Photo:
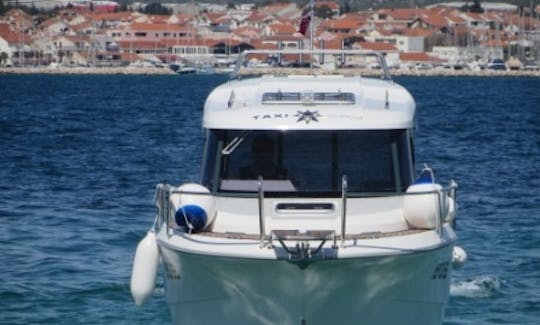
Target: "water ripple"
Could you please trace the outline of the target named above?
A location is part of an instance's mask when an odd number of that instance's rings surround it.
[[[152,201],[156,183],[163,182],[177,184],[197,180],[204,135],[201,128],[201,108],[208,91],[226,79],[218,76],[3,76],[0,80],[0,210],[2,253],[0,257],[0,324],[170,324],[161,274],[154,295],[146,307],[135,307],[129,293],[129,279],[135,247],[152,223],[155,207]],[[540,78],[416,78],[404,77],[397,79],[417,98],[417,163],[431,163],[439,180],[445,183],[454,178],[458,183],[458,233],[460,243],[469,253],[469,262],[455,273],[444,324],[536,324],[540,316],[539,276],[540,186],[540,109]]]

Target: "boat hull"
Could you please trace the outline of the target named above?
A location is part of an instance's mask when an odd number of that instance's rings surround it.
[[[329,324],[333,323],[350,324],[441,324],[444,316],[444,307],[449,295],[452,244],[430,250],[390,256],[368,257],[313,261],[309,263],[297,263],[284,260],[268,260],[211,256],[186,253],[160,244],[160,250],[166,273],[166,298],[170,308],[174,324]]]

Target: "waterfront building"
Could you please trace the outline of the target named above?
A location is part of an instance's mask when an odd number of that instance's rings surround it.
[[[66,64],[96,65],[103,64],[110,58],[116,64],[127,64],[133,57],[127,55],[152,56],[162,58],[166,61],[177,56],[188,58],[196,56],[217,58],[221,60],[242,49],[251,48],[310,48],[309,33],[304,36],[297,32],[304,8],[299,8],[295,3],[272,3],[255,9],[251,5],[227,6],[191,2],[184,4],[167,4],[175,8],[175,15],[152,15],[135,12],[98,12],[70,7],[59,9],[55,17],[42,21],[38,20],[19,9],[12,9],[0,16],[0,52],[6,53],[13,65],[26,65],[47,64],[54,61]],[[450,3],[440,4],[423,8],[394,9],[390,8],[363,12],[351,12],[337,17],[339,6],[336,2],[318,1],[315,6],[329,8],[334,16],[329,18],[315,17],[311,23],[314,30],[314,47],[339,49],[352,46],[361,48],[367,47],[379,48],[386,53],[388,61],[415,61],[406,55],[400,57],[400,53],[424,54],[426,60],[443,60],[449,63],[474,60],[485,61],[491,58],[501,58],[505,60],[512,57],[521,61],[537,61],[540,54],[540,6],[524,10],[531,13],[526,18],[505,5],[483,5],[485,13],[462,12]],[[86,0],[78,3],[91,3]]]

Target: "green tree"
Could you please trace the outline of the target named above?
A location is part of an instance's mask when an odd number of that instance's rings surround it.
[[[34,16],[40,13],[40,10],[36,8],[33,2],[32,1],[32,5],[29,9],[29,12],[28,13],[33,16]]]
[[[351,12],[351,7],[348,0],[344,0],[346,1],[341,2],[340,7],[340,15]]]
[[[5,52],[1,52],[0,55],[0,67],[4,66],[5,64],[6,62],[7,64],[8,54]]]
[[[314,10],[314,16],[319,17],[323,19],[330,18],[333,16],[333,11],[327,5],[323,4],[323,5],[315,7]]]
[[[462,11],[466,11],[476,13],[483,13],[484,11],[480,3],[480,0],[474,0],[472,5],[471,3],[470,5],[469,1],[466,1],[466,3],[462,8],[461,7]]]
[[[150,3],[144,8],[143,13],[148,14],[164,15],[168,15],[172,14],[172,10],[167,8],[163,6],[159,3]]]

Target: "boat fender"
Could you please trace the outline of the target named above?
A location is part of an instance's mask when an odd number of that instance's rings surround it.
[[[177,190],[187,192],[209,194],[207,195],[201,195],[197,194],[181,193],[179,199],[179,206],[176,211],[175,216],[176,224],[180,227],[185,229],[190,232],[199,232],[205,230],[213,221],[215,217],[215,202],[208,189],[200,184],[192,183],[182,185]]]
[[[405,191],[410,195],[404,195],[403,210],[405,219],[410,226],[421,229],[434,229],[437,225],[437,219],[439,215],[439,204],[438,193],[442,188],[441,184],[434,183],[432,170],[427,168],[423,170],[420,178]],[[413,194],[416,193],[426,193],[427,194]]]
[[[446,215],[445,222],[450,223],[453,227],[455,218],[456,215],[457,205],[454,199],[450,197],[447,197],[447,207],[448,209]]]
[[[153,293],[155,286],[159,262],[159,250],[157,244],[155,233],[151,230],[139,243],[136,250],[131,277],[130,287],[132,296],[137,306],[142,305]]]
[[[462,267],[466,262],[468,257],[467,258],[467,254],[464,249],[459,246],[455,246],[453,247],[452,258],[452,266],[454,269],[458,269]]]

